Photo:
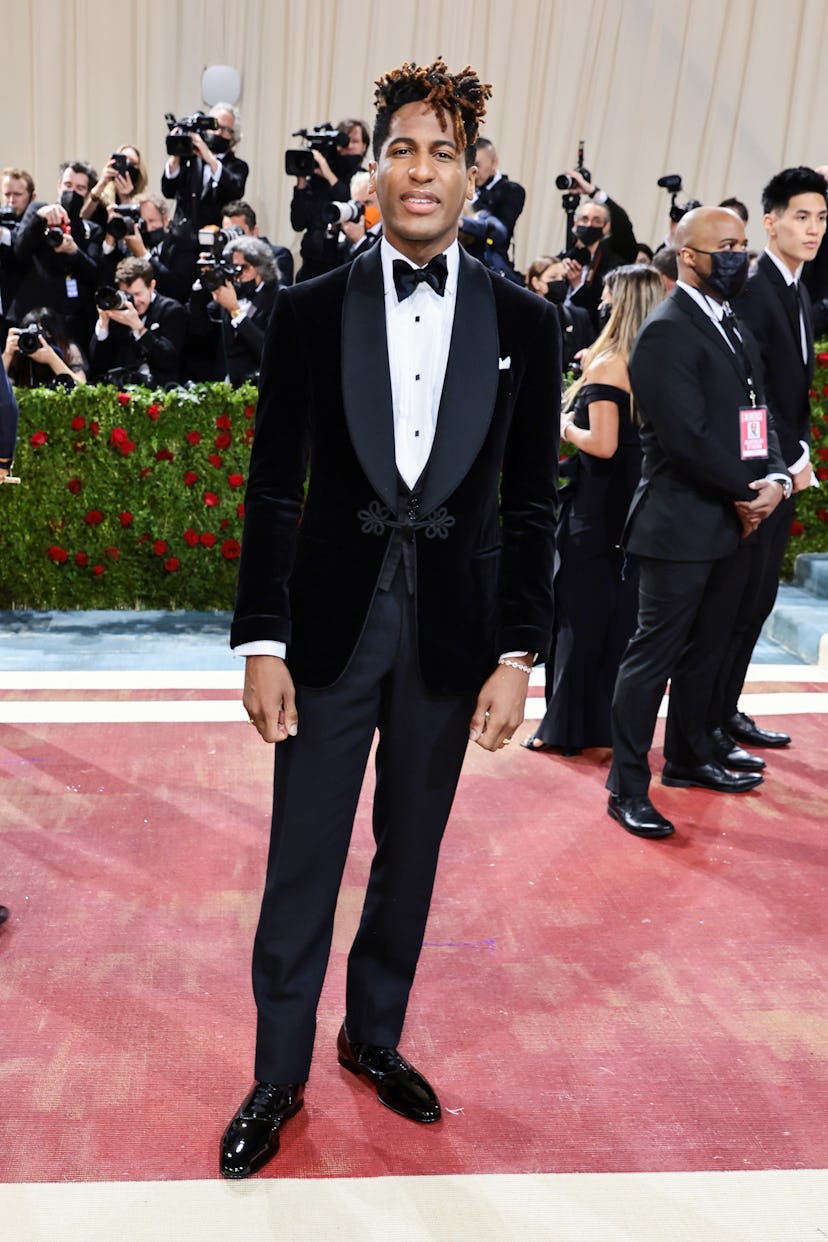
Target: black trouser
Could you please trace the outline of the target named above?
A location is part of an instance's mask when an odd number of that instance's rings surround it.
[[[258,1011],[256,1078],[281,1083],[307,1080],[316,1027],[316,1010],[329,956],[336,903],[362,782],[375,730],[379,730],[373,820],[376,847],[360,925],[348,958],[346,998],[347,1029],[352,1040],[387,1046],[398,1045],[425,928],[441,842],[465,754],[475,696],[442,697],[425,690],[418,671],[413,598],[407,591],[400,566],[389,591],[377,591],[362,635],[345,672],[333,686],[321,690],[297,687],[299,735],[277,745],[271,842],[265,891],[253,955],[253,982]]]

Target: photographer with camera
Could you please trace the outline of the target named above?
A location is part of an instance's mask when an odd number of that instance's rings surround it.
[[[259,239],[269,246],[273,254],[279,275],[280,285],[287,286],[293,284],[294,268],[293,255],[287,247],[270,242],[267,237],[260,237],[256,214],[251,205],[243,199],[229,203],[225,206],[221,224],[222,229],[239,228],[243,235]]]
[[[332,205],[332,209],[338,209],[340,228],[339,244],[340,264],[348,263],[369,249],[379,241],[382,234],[382,218],[376,194],[370,187],[370,173],[360,169],[351,177],[350,198],[346,203]]]
[[[242,235],[229,240],[211,266],[202,265],[199,290],[194,290],[190,305],[190,333],[192,338],[201,338],[201,356],[209,356],[217,365],[215,374],[210,377],[219,380],[227,378],[235,387],[248,380],[257,381],[265,332],[280,284],[275,260],[269,244],[261,239]]]
[[[180,382],[180,361],[187,328],[187,311],[179,303],[156,292],[156,282],[152,263],[146,258],[129,257],[119,262],[115,274],[117,287],[103,286],[96,291],[98,318],[90,344],[90,359],[95,379],[119,383],[132,382],[155,386]]]
[[[159,195],[143,194],[136,203],[110,206],[107,215],[107,230],[104,238],[99,266],[99,284],[114,285],[116,267],[123,258],[133,257],[151,260],[155,272],[157,292],[186,305],[197,273],[198,242],[188,224],[173,223],[171,228],[169,205]]]
[[[46,307],[37,307],[28,312],[23,318],[19,327],[10,327],[3,353],[3,368],[16,386],[30,388],[41,387],[73,389],[77,383],[86,383],[86,361],[79,347],[68,335],[66,326],[60,315]]]
[[[0,208],[0,347],[4,343],[7,326],[5,317],[6,309],[11,305],[21,274],[20,266],[15,260],[13,252],[13,235],[34,196],[35,188],[33,179],[27,171],[16,167],[7,167],[2,170],[2,204]]]
[[[363,121],[347,118],[334,129],[327,123],[313,129],[296,131],[306,141],[306,148],[287,151],[285,155],[285,172],[297,179],[291,203],[290,220],[293,230],[304,233],[300,247],[302,263],[296,277],[297,283],[332,270],[340,263],[337,217],[331,218],[330,209],[332,204],[346,202],[350,199],[350,178],[359,170],[368,147],[369,137],[367,126]]]
[[[115,204],[120,205],[134,203],[147,188],[148,180],[147,174],[140,152],[133,144],[124,144],[110,155],[100,177],[90,191],[81,211],[81,218],[93,220],[104,229],[108,218],[108,208]]]
[[[617,267],[635,262],[637,246],[631,221],[624,209],[593,183],[588,172],[582,165],[582,144],[579,153],[579,166],[568,170],[556,179],[556,185],[567,192],[564,200],[576,200],[573,222],[574,244],[569,244],[564,259],[565,275],[571,287],[566,300],[589,311],[597,333],[601,328],[598,314],[605,273]]]
[[[162,196],[176,201],[177,215],[186,218],[193,229],[219,224],[224,205],[243,196],[249,171],[248,165],[236,156],[235,149],[241,140],[240,113],[229,103],[218,103],[206,115],[199,112],[177,121],[167,113],[168,133],[166,142],[168,158],[161,181]]]
[[[101,230],[97,225],[81,218],[80,212],[91,186],[97,179],[95,171],[88,163],[77,160],[60,165],[57,202],[47,203],[35,200],[30,203],[12,238],[12,252],[20,273],[20,279],[6,314],[9,322],[20,323],[25,313],[35,307],[46,306],[56,311],[65,319],[69,336],[77,340],[86,340],[94,322],[94,290],[97,284],[97,266],[101,251]]]
[[[499,158],[494,144],[490,139],[480,138],[477,143],[475,157],[475,194],[460,220],[460,240],[466,250],[492,270],[508,277],[518,283],[523,283],[523,277],[517,273],[509,256],[515,225],[525,205],[525,188],[499,171]]]

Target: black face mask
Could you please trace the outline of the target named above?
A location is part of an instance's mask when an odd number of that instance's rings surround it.
[[[589,247],[602,238],[603,234],[603,229],[599,226],[588,226],[580,225],[575,228],[575,235],[585,246]]]
[[[66,190],[61,193],[60,200],[60,204],[66,212],[71,220],[76,220],[80,218],[80,212],[85,200],[84,196],[74,191]]]
[[[215,132],[209,132],[206,137],[206,143],[211,152],[217,155],[226,153],[229,149],[230,145],[230,141],[225,137]]]
[[[164,237],[165,231],[163,226],[149,231],[145,230],[143,234],[145,245],[150,249],[161,243]]]
[[[598,305],[597,314],[598,321],[602,328],[606,325],[612,313],[612,305],[604,302]]]
[[[560,305],[564,302],[569,286],[569,282],[564,278],[547,282],[547,289],[545,295],[546,300],[556,305]]]
[[[246,281],[234,282],[234,286],[239,297],[248,300],[252,299],[255,294],[259,281],[252,279]]]
[[[709,287],[718,293],[723,300],[730,301],[739,295],[747,280],[749,262],[747,252],[738,250],[710,252],[693,247],[688,247],[696,252],[709,255],[711,259],[711,270],[708,277],[698,273],[702,281]]]

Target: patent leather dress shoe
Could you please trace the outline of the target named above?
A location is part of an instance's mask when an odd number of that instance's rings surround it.
[[[764,729],[757,725],[754,720],[742,712],[738,712],[726,722],[725,727],[728,733],[739,742],[758,747],[779,748],[789,745],[791,741],[791,736],[783,732]]]
[[[437,1122],[441,1116],[441,1108],[436,1093],[424,1077],[400,1055],[397,1049],[350,1041],[343,1023],[337,1039],[338,1063],[355,1075],[366,1076],[375,1088],[379,1101],[396,1113],[408,1119],[423,1123]]]
[[[724,768],[735,771],[760,772],[765,769],[766,763],[761,757],[752,755],[735,742],[723,728],[715,728],[712,733],[714,748],[714,757]]]
[[[279,1151],[279,1131],[284,1122],[295,1115],[303,1106],[304,1083],[287,1085],[257,1082],[229,1124],[222,1139],[220,1157],[220,1172],[225,1178],[234,1179],[246,1178],[266,1164]]]
[[[761,783],[763,778],[760,772],[731,772],[718,763],[713,762],[693,767],[684,767],[668,762],[664,766],[661,780],[663,785],[678,787],[697,787],[720,792],[746,792]]]
[[[618,822],[627,831],[642,838],[651,839],[661,838],[674,834],[675,827],[656,809],[646,795],[623,796],[610,793],[607,806],[608,814]]]

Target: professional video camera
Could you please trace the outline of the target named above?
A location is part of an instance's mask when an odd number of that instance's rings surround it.
[[[109,219],[106,226],[106,232],[115,240],[120,240],[128,235],[132,235],[140,221],[140,206],[132,204],[118,204],[114,206],[117,213]]]
[[[95,304],[98,309],[106,311],[122,310],[135,301],[129,293],[114,286],[105,285],[98,288],[95,293]]]
[[[285,172],[287,176],[306,177],[312,175],[317,166],[313,156],[313,149],[318,150],[330,164],[349,143],[349,135],[341,131],[334,129],[331,123],[327,122],[312,128],[293,131],[293,136],[300,136],[305,144],[302,148],[285,150]]]
[[[241,270],[240,266],[225,258],[224,253],[227,246],[238,238],[245,235],[243,229],[239,226],[234,225],[221,229],[206,228],[199,230],[198,237],[200,252],[197,260],[198,278],[202,289],[211,293],[226,283],[231,283]]]
[[[669,214],[670,220],[676,223],[689,211],[702,205],[699,200],[689,199],[683,204],[677,203],[677,196],[682,190],[682,177],[677,174],[668,174],[658,179],[657,185],[667,190],[671,195],[671,203]]]
[[[166,151],[169,156],[188,157],[193,155],[192,133],[196,133],[202,136],[206,133],[218,129],[218,120],[199,111],[183,118],[177,120],[172,113],[166,113],[165,118],[169,132],[166,137]]]
[[[362,219],[365,213],[365,203],[349,200],[344,202],[335,201],[326,205],[322,209],[322,220],[327,224],[355,223]]]
[[[31,355],[43,346],[40,339],[43,329],[39,324],[34,324],[21,329],[17,338],[17,347],[21,355],[27,356]]]

